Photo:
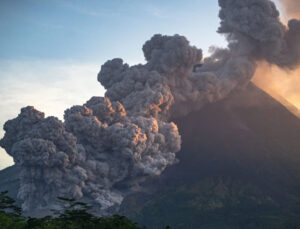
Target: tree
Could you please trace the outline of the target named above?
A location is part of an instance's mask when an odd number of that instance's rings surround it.
[[[0,193],[0,228],[7,229],[24,229],[25,227],[25,222],[24,220],[25,218],[21,216],[21,208],[16,205],[15,204],[15,200],[14,200],[8,196],[7,195],[8,191],[5,191]]]
[[[5,213],[11,214],[15,216],[21,216],[21,208],[16,205],[15,204],[15,200],[14,200],[8,196],[7,195],[8,191],[4,191],[0,193],[0,211],[3,212],[7,212]]]
[[[14,200],[7,196],[7,192],[0,192],[0,229],[148,229],[145,227],[140,227],[135,223],[123,216],[117,215],[105,217],[97,217],[90,213],[91,208],[88,204],[71,199],[62,197],[58,198],[61,208],[60,210],[53,210],[53,214],[57,217],[47,216],[43,218],[37,218],[25,217],[21,215],[21,208],[16,205]],[[171,229],[168,225],[165,229]]]

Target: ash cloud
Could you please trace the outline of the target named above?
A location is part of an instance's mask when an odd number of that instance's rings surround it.
[[[300,53],[298,42],[300,38],[300,21],[294,19],[289,21],[287,27],[280,22],[279,17],[279,13],[274,3],[268,0],[245,0],[241,1],[237,0],[218,0],[221,7],[219,15],[221,19],[221,25],[218,31],[221,33],[227,33],[229,41],[233,49],[238,49],[247,56],[257,60],[265,60],[271,64],[275,64],[283,68],[294,68],[299,65]]]
[[[23,108],[20,115],[15,119],[7,122],[4,127],[6,133],[0,144],[14,158],[16,165],[21,167],[21,185],[19,196],[23,201],[23,209],[29,211],[35,208],[47,208],[54,205],[56,196],[69,196],[86,200],[98,207],[101,215],[115,212],[125,196],[139,189],[139,184],[149,177],[160,175],[166,167],[176,163],[176,153],[180,150],[181,140],[176,124],[168,121],[177,116],[183,116],[206,105],[224,98],[235,88],[245,86],[253,76],[258,62],[263,61],[290,69],[298,66],[300,59],[299,43],[300,39],[300,21],[291,20],[287,28],[279,20],[279,13],[273,3],[267,0],[219,0],[221,24],[218,31],[226,36],[229,44],[227,49],[211,48],[211,57],[202,59],[202,50],[190,45],[185,37],[178,35],[171,36],[155,35],[143,45],[143,51],[147,63],[129,67],[121,58],[108,61],[102,66],[97,79],[106,89],[105,97],[94,97],[81,106],[75,106],[65,111],[64,123],[53,117],[45,118],[44,114],[31,107]]]

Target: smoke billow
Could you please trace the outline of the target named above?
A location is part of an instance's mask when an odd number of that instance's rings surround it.
[[[21,167],[21,185],[19,196],[23,201],[24,210],[54,206],[56,196],[70,196],[76,198],[82,198],[99,207],[102,215],[115,211],[126,195],[139,189],[139,184],[150,176],[160,175],[166,167],[177,162],[176,154],[180,149],[181,142],[179,133],[175,124],[168,121],[177,116],[181,116],[200,109],[207,104],[220,100],[236,88],[245,86],[253,77],[258,61],[265,61],[283,68],[292,69],[300,63],[299,43],[300,39],[300,21],[292,20],[286,28],[279,20],[279,12],[270,0],[219,0],[221,25],[218,32],[226,36],[229,44],[227,49],[211,48],[211,56],[202,60],[201,50],[189,44],[185,37],[178,35],[171,36],[155,35],[143,45],[143,51],[147,64],[131,66],[124,63],[122,59],[114,59],[106,62],[98,75],[98,81],[107,89],[105,97],[94,97],[81,106],[75,106],[65,111],[64,123],[53,117],[44,118],[44,114],[31,107],[23,108],[20,115],[15,119],[7,122],[4,127],[6,133],[0,144],[14,159],[16,164]]]
[[[299,85],[300,79],[300,68],[286,69],[281,69],[274,65],[271,65],[265,62],[260,62],[255,75],[253,78],[253,82],[258,86],[264,90],[271,95],[285,106],[292,112],[299,117],[300,102],[300,94],[299,93],[300,89]],[[280,5],[283,10],[283,19],[285,23],[288,23],[288,19],[295,18],[300,18],[300,1],[296,0],[279,0]],[[297,35],[293,37],[293,34],[291,37],[297,41]],[[296,48],[300,49],[299,44]],[[295,29],[296,32],[299,29]]]

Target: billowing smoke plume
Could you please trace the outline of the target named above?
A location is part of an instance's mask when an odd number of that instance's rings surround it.
[[[261,88],[285,106],[292,112],[299,117],[300,113],[299,111],[300,107],[300,68],[292,69],[281,69],[275,65],[271,65],[265,62],[260,62],[252,81],[259,87]],[[300,0],[279,0],[280,5],[283,10],[283,15],[281,15],[282,20],[283,18],[284,23],[288,23],[288,19],[295,18],[300,19]]]
[[[139,184],[149,176],[158,175],[168,166],[176,163],[176,154],[180,149],[180,136],[175,124],[168,121],[176,116],[185,115],[194,110],[201,109],[205,104],[214,102],[223,98],[235,88],[245,86],[254,74],[257,62],[263,60],[284,68],[292,68],[298,65],[300,60],[299,42],[300,38],[300,21],[292,20],[287,28],[279,22],[279,13],[274,4],[268,0],[219,0],[221,25],[218,32],[226,35],[229,43],[228,49],[211,48],[211,56],[202,60],[202,51],[190,45],[186,38],[178,35],[170,36],[155,35],[142,47],[147,61],[145,65],[128,66],[120,59],[114,59],[106,62],[101,68],[98,78],[99,82],[107,89],[105,97],[94,97],[82,106],[74,106],[65,112],[64,123],[53,117],[45,118],[44,114],[31,107],[23,108],[20,115],[15,119],[7,122],[4,127],[6,134],[0,143],[15,160],[16,164],[21,167],[21,186],[18,196],[24,201],[23,208],[27,210],[38,207],[51,206],[55,201],[56,196],[67,196],[86,199],[98,206],[102,213],[113,211],[122,201],[127,194],[139,189]]]
[[[300,49],[299,45],[300,35],[300,22],[297,20],[290,20],[287,29],[279,20],[279,13],[274,3],[268,0],[219,0],[219,3],[222,9],[220,10],[221,25],[219,32],[228,34],[229,41],[233,49],[237,49],[248,57],[258,60],[265,60],[272,64],[275,64],[284,68],[292,68],[299,65],[300,57]]]
[[[175,124],[161,121],[151,117],[135,116],[127,116],[124,108],[119,102],[112,102],[107,98],[94,97],[83,106],[75,106],[65,112],[65,124],[53,117],[44,118],[44,114],[31,107],[22,108],[20,115],[15,119],[7,122],[4,127],[6,134],[0,144],[14,157],[15,163],[21,167],[21,187],[19,191],[19,197],[24,201],[23,210],[29,210],[44,206],[49,207],[54,204],[57,196],[70,196],[78,199],[84,197],[99,205],[103,211],[120,204],[125,194],[135,189],[146,176],[158,175],[170,164],[176,163],[175,154],[180,148],[180,137]]]

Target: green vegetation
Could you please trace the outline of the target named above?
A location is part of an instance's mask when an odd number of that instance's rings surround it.
[[[226,179],[206,179],[202,181],[192,184],[179,187],[174,191],[159,193],[152,197],[142,203],[131,201],[137,205],[125,207],[131,210],[125,214],[131,219],[145,225],[152,227],[158,227],[167,223],[174,228],[179,229],[187,229],[191,228],[204,229],[300,229],[300,219],[299,215],[286,209],[282,209],[282,206],[274,201],[271,197],[266,195],[256,187],[252,185]]]
[[[117,215],[109,217],[97,217],[88,212],[92,208],[84,203],[78,202],[74,199],[63,198],[59,198],[62,207],[62,211],[54,211],[54,215],[57,217],[48,216],[41,218],[35,218],[25,217],[21,215],[21,209],[15,205],[15,201],[11,198],[7,196],[7,192],[2,192],[0,195],[0,228],[3,229],[146,229],[146,227],[139,227],[133,222],[126,218],[127,217]],[[172,229],[167,226],[166,229]]]

